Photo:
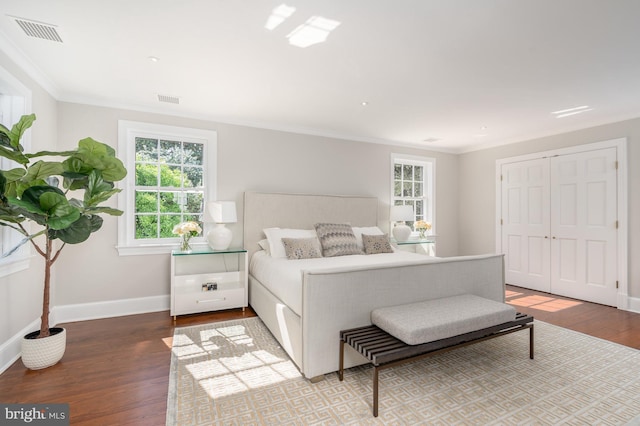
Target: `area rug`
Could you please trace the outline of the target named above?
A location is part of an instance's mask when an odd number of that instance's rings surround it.
[[[372,416],[372,367],[360,366],[346,370],[344,381],[340,383],[336,373],[327,374],[325,380],[312,384],[302,376],[258,317],[176,329],[173,342],[166,425],[502,425],[626,425],[640,414],[640,351],[535,320],[535,360],[528,358],[528,331],[515,333],[389,369],[380,372],[380,402],[378,419]]]

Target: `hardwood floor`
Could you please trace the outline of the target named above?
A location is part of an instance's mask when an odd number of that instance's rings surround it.
[[[237,310],[181,317],[174,324],[168,312],[163,312],[64,324],[68,335],[67,349],[63,360],[55,366],[39,371],[28,371],[19,360],[0,376],[0,401],[4,403],[70,403],[71,425],[164,425],[165,419],[171,352],[170,347],[174,328],[211,322],[255,316],[253,310],[249,309],[244,312]],[[604,306],[508,286],[507,291],[507,302],[514,305],[519,311],[532,314],[536,319],[640,349],[640,315]]]

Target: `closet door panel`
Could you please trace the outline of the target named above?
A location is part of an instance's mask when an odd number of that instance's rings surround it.
[[[616,195],[617,191],[616,148],[604,149],[550,158],[551,183],[551,230],[552,239],[551,250],[551,292],[584,300],[615,306],[617,301],[617,232],[616,228],[617,212]]]
[[[548,236],[549,228],[549,181],[548,160],[544,159],[535,160],[506,164],[502,166],[502,246],[505,251],[505,278],[507,283],[546,292],[550,291],[549,242]]]

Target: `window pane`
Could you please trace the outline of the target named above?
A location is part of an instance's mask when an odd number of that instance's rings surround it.
[[[203,165],[204,155],[204,145],[200,143],[189,143],[185,142],[183,147],[184,151],[184,159],[183,163],[191,165]]]
[[[400,164],[395,164],[394,167],[394,179],[396,180],[400,180],[402,176],[402,165]]]
[[[172,164],[181,164],[182,160],[182,142],[177,141],[160,140],[160,147],[159,158],[160,162]]]
[[[423,195],[423,189],[422,191],[423,186],[422,183],[418,182],[417,181],[414,185],[414,197],[422,197]]]
[[[395,181],[394,184],[394,196],[397,197],[401,197],[402,195],[402,186],[400,181]]]
[[[157,186],[158,167],[153,164],[136,164],[136,180],[135,184],[138,186]]]
[[[152,213],[157,211],[157,205],[158,196],[157,192],[149,191],[135,191],[135,209],[136,213]]]
[[[158,215],[135,215],[135,238],[140,239],[157,238],[157,229]]]
[[[184,211],[190,213],[199,213],[203,211],[204,195],[202,192],[195,192],[191,193],[186,193],[186,205]]]
[[[152,139],[136,137],[135,140],[135,157],[136,161],[145,161],[156,162],[158,158],[158,154],[157,150],[158,140],[156,139]]]
[[[173,229],[176,225],[182,221],[180,215],[160,215],[160,233],[159,238],[174,238],[178,236],[172,233]]]
[[[184,167],[184,175],[185,179],[184,182],[184,187],[189,187],[191,188],[196,187],[200,187],[204,186],[203,179],[203,167]]]
[[[186,221],[192,221],[196,222],[200,225],[201,229],[204,229],[202,218],[202,215],[198,215],[187,214],[183,215],[183,220]]]
[[[180,192],[160,192],[160,200],[159,211],[162,213],[182,213],[182,207],[186,202],[186,195]]]
[[[160,186],[163,187],[177,188],[181,188],[183,183],[183,174],[180,166],[169,166],[164,164],[160,166]]]
[[[410,165],[403,165],[403,179],[406,180],[412,180],[413,178],[413,167]]]
[[[423,181],[423,166],[415,166],[414,169],[415,174],[414,179],[414,180],[419,181]]]
[[[424,215],[423,206],[423,201],[421,200],[416,200],[415,203],[415,211],[416,217]]]
[[[413,193],[413,184],[410,182],[404,182],[403,187],[403,196],[407,197],[411,197]]]

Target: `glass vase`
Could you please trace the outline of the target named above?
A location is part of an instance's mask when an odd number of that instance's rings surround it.
[[[192,250],[190,244],[191,235],[185,234],[182,237],[180,248],[181,251],[186,253],[190,253]]]

